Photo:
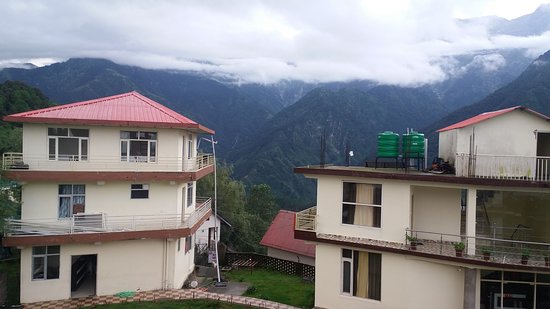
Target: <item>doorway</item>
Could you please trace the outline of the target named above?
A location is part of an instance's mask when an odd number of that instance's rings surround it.
[[[550,133],[546,132],[537,132],[537,149],[536,178],[539,180],[550,180],[550,159],[547,158],[550,157]]]
[[[96,295],[97,273],[97,254],[91,255],[77,255],[71,257],[72,266],[71,267],[71,298],[76,298]]]

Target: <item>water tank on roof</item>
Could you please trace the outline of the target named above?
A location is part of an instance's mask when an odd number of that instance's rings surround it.
[[[407,157],[423,157],[424,155],[425,141],[424,134],[414,131],[410,131],[409,133],[403,134],[402,141],[402,147],[403,155]]]
[[[391,131],[384,131],[386,132],[379,133],[377,139],[377,156],[382,157],[397,158],[399,154],[399,135]]]

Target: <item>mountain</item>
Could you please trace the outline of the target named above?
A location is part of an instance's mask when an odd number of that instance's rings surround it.
[[[302,208],[314,200],[315,184],[301,175],[294,175],[292,171],[293,167],[320,163],[320,137],[326,132],[326,162],[332,164],[343,164],[345,160],[345,149],[348,142],[355,155],[352,160],[352,165],[363,165],[366,159],[373,160],[376,146],[377,133],[387,130],[403,133],[408,127],[419,128],[446,114],[446,110],[437,99],[428,95],[420,89],[404,88],[389,86],[379,86],[366,91],[351,89],[332,90],[325,88],[318,88],[310,92],[296,103],[284,109],[271,119],[259,133],[256,138],[229,158],[235,162],[235,176],[247,183],[267,183],[280,200],[281,207],[289,209]]]
[[[1,118],[7,115],[26,111],[36,109],[48,107],[53,105],[47,97],[39,90],[28,86],[20,82],[8,81],[0,84],[0,149],[0,153],[11,152],[21,152],[21,129],[17,124],[5,123]]]
[[[550,4],[543,4],[538,7],[536,11],[530,14],[526,15],[510,20],[501,19],[497,22],[490,23],[489,32],[494,35],[499,34],[519,36],[526,36],[539,35],[550,30]]]
[[[437,141],[437,135],[436,130],[484,112],[491,111],[521,105],[526,106],[544,114],[550,115],[550,50],[533,61],[521,75],[509,84],[499,89],[490,95],[476,103],[459,109],[453,112],[439,120],[424,128],[423,132],[429,132],[433,142]],[[432,143],[432,150],[436,150],[435,143]]]
[[[0,71],[0,81],[12,80],[21,81],[39,89],[54,101],[61,104],[107,96],[135,90],[216,131],[216,137],[219,142],[219,153],[222,157],[232,149],[237,148],[239,144],[251,137],[255,131],[265,123],[272,115],[267,109],[245,94],[214,80],[201,76],[179,72],[171,72],[160,70],[151,70],[130,66],[119,65],[113,62],[102,59],[71,59],[67,61],[33,69],[27,69],[7,68]]]

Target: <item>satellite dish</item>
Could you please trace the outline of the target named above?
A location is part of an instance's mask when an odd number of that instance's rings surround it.
[[[198,286],[198,282],[194,280],[195,281],[191,281],[190,286],[192,288],[197,288]]]

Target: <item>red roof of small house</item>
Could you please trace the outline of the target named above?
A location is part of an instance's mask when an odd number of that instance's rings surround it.
[[[294,230],[295,212],[284,210],[280,210],[276,217],[273,220],[270,226],[263,237],[260,243],[261,245],[302,255],[311,257],[315,257],[315,245],[306,243],[304,240],[294,239]]]
[[[57,106],[10,115],[4,117],[4,121],[17,122],[38,123],[92,125],[103,125],[146,127],[163,128],[178,128],[187,129],[199,133],[203,133],[214,134],[214,131],[136,92],[132,92],[96,99]]]
[[[438,130],[437,132],[441,132],[465,127],[474,124],[484,121],[515,110],[523,110],[545,119],[546,120],[550,120],[550,118],[547,116],[530,109],[523,106],[517,106],[495,111],[487,112],[478,115]]]

